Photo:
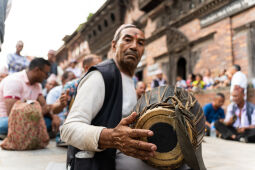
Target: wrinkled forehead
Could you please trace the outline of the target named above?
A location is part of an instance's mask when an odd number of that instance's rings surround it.
[[[145,39],[144,34],[140,29],[136,28],[127,28],[121,31],[121,37],[130,36],[134,37],[135,38],[144,40]]]

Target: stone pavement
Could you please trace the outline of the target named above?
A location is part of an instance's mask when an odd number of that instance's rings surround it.
[[[205,137],[205,142],[203,142],[203,155],[206,166],[208,170],[255,170],[255,144],[248,144],[237,142],[229,141],[213,138]],[[50,144],[46,149],[30,151],[10,151],[0,150],[0,170],[65,170],[66,148],[55,147],[55,141],[51,140]]]
[[[55,140],[51,140],[49,145],[48,145],[46,149],[37,150],[25,151],[8,151],[0,149],[0,170],[64,170],[65,168],[66,153],[67,149],[65,148],[60,147],[56,147],[56,145]]]

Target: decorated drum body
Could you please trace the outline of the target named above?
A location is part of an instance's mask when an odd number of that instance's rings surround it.
[[[170,86],[161,86],[145,93],[139,100],[133,111],[137,112],[139,116],[131,127],[141,129],[148,129],[153,131],[154,135],[151,137],[146,138],[146,137],[139,139],[148,142],[153,143],[157,145],[157,150],[155,156],[146,161],[149,164],[160,169],[174,169],[180,167],[185,162],[194,169],[203,169],[203,162],[201,152],[201,143],[204,135],[205,123],[205,118],[201,107],[193,95],[189,92],[183,89]]]

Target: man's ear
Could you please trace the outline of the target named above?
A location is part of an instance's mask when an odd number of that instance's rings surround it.
[[[112,47],[113,52],[117,51],[116,50],[116,41],[113,40],[111,45]]]

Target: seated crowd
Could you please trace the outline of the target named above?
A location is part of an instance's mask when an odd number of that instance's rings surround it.
[[[50,75],[51,65],[49,61],[42,58],[36,58],[29,62],[28,68],[21,71],[16,72],[9,75],[3,74],[3,78],[0,82],[0,138],[5,140],[1,144],[2,149],[21,150],[42,148],[48,145],[49,137],[56,137],[57,145],[62,143],[59,136],[59,127],[64,121],[70,109],[73,98],[78,84],[79,78],[85,74],[91,66],[98,64],[101,60],[98,56],[92,55],[84,57],[83,66],[84,74],[77,78],[72,70],[64,71],[61,77],[60,86],[54,73]],[[47,79],[44,90],[42,88],[42,83]],[[27,146],[22,146],[22,143],[27,143]],[[40,145],[40,141],[44,141],[44,143]],[[35,126],[35,124],[39,124],[41,126]],[[39,136],[35,134],[44,134]],[[22,138],[23,141],[17,140]]]
[[[200,74],[193,75],[195,74],[189,74],[187,80],[184,80],[181,76],[177,76],[176,81],[176,86],[179,87],[195,91],[198,91],[202,89],[215,89],[219,88],[226,87],[230,86],[235,73],[237,72],[241,72],[241,74],[243,74],[239,65],[233,65],[232,67],[228,69],[228,71],[225,69],[221,70],[217,75],[218,76],[212,76],[210,69],[206,69],[203,74],[204,75]]]

